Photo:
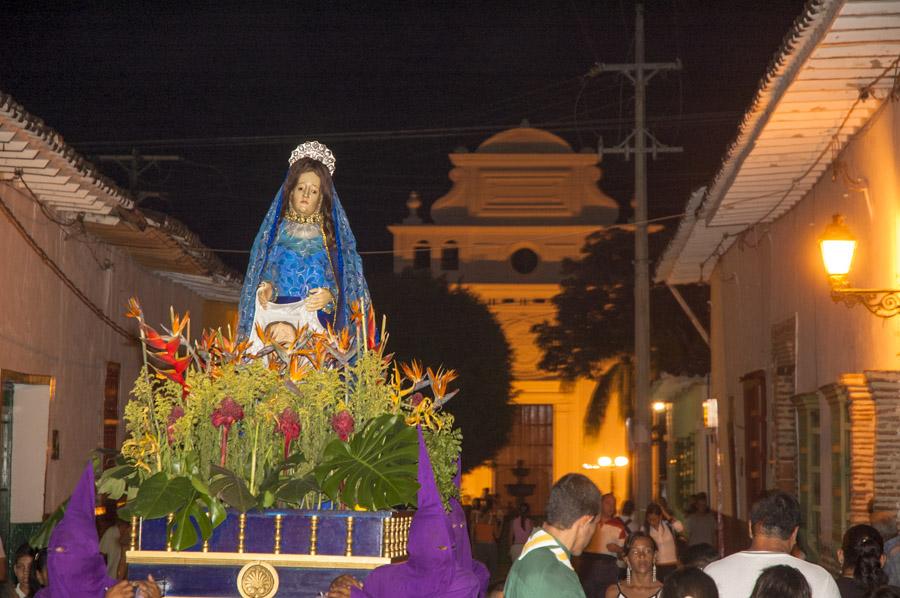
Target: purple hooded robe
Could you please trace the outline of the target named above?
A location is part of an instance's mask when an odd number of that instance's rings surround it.
[[[461,567],[458,562],[454,542],[454,535],[439,492],[421,430],[419,428],[418,505],[409,531],[408,558],[406,562],[381,566],[372,571],[364,582],[364,590],[353,588],[350,595],[356,598],[419,598],[423,596],[438,598],[475,598],[480,595],[480,583],[470,568]]]
[[[449,518],[454,540],[454,551],[458,567],[472,571],[479,583],[479,598],[483,598],[486,595],[491,573],[483,563],[473,558],[471,548],[467,526],[467,519],[464,509],[458,500],[454,497],[449,500],[451,508]],[[454,482],[458,489],[460,488],[461,474],[461,464],[457,462],[457,471]]]
[[[48,550],[48,561],[49,585],[37,593],[36,598],[103,598],[108,589],[117,584],[118,580],[108,577],[106,564],[99,550],[99,542],[95,525],[95,484],[92,464],[88,463],[69,501],[64,517],[51,534]]]

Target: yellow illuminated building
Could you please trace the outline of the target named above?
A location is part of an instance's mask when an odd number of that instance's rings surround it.
[[[551,482],[570,471],[588,474],[605,492],[613,485],[621,496],[628,485],[626,426],[618,412],[618,399],[612,396],[599,436],[587,439],[583,431],[584,416],[596,383],[585,379],[567,382],[538,367],[540,354],[530,327],[556,315],[551,299],[560,291],[561,265],[564,258],[578,258],[587,235],[616,221],[619,206],[598,188],[600,158],[596,152],[575,152],[566,141],[546,131],[522,126],[493,135],[472,152],[460,151],[450,154],[452,189],[430,207],[431,222],[424,222],[418,213],[422,203],[414,193],[407,203],[411,213],[402,224],[389,227],[394,239],[395,272],[408,267],[428,269],[464,286],[482,299],[493,311],[515,353],[513,386],[517,411],[508,446],[493,460],[463,477],[463,495],[479,496],[485,487],[500,495],[504,505],[510,498],[505,485],[517,482],[513,470],[520,459],[530,472],[523,482],[536,485],[533,497],[528,500],[534,513],[542,512]]]

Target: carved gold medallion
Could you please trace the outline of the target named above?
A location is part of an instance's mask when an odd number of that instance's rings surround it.
[[[244,598],[270,598],[276,595],[279,584],[279,578],[276,569],[267,562],[255,561],[246,564],[240,571],[237,578],[237,588],[240,594]]]

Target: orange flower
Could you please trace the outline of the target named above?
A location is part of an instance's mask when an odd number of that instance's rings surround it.
[[[361,305],[359,300],[351,302],[350,309],[350,320],[358,325],[361,325],[363,321],[363,314]]]
[[[298,382],[308,375],[308,369],[303,366],[301,359],[304,356],[300,354],[295,354],[291,356],[288,374],[290,379],[294,382]]]
[[[424,377],[421,363],[414,359],[409,365],[404,363],[400,365],[405,375],[415,384],[421,381]]]
[[[429,367],[427,372],[436,398],[440,399],[446,395],[449,383],[456,379],[458,376],[454,370],[447,370],[445,373],[440,367],[436,375]]]
[[[136,297],[131,297],[128,301],[128,311],[125,313],[126,317],[133,318],[140,320],[143,318],[143,315],[141,307]]]
[[[171,317],[172,327],[172,335],[176,336],[180,335],[183,330],[190,320],[190,312],[188,311],[183,316],[179,316],[172,311]]]

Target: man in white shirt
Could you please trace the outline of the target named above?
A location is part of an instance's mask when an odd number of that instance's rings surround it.
[[[795,544],[800,522],[800,506],[796,499],[785,492],[774,490],[767,493],[753,505],[750,515],[750,533],[752,540],[750,549],[711,563],[704,570],[716,583],[720,598],[745,598],[751,594],[757,579],[763,569],[775,565],[787,565],[798,569],[810,585],[813,598],[840,598],[840,593],[832,576],[822,567],[793,557],[789,553]]]

